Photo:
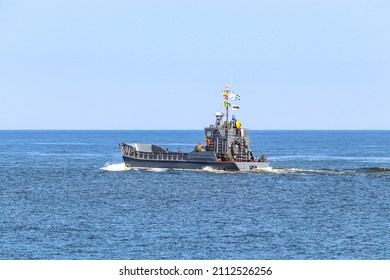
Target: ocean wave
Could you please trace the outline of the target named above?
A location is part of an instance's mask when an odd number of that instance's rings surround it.
[[[369,168],[361,168],[356,170],[357,172],[374,173],[389,173],[390,175],[390,167],[373,167]]]
[[[269,157],[270,161],[274,160],[279,161],[283,161],[287,160],[289,161],[294,160],[317,161],[349,161],[373,163],[385,164],[390,163],[390,157],[375,157],[369,156],[365,157],[359,156],[342,156],[322,155],[286,155],[282,156],[275,156]]]
[[[373,167],[369,168],[349,169],[345,170],[329,169],[315,169],[293,168],[275,168],[270,167],[266,168],[260,169],[255,169],[251,171],[252,173],[277,174],[296,174],[311,175],[315,174],[322,175],[386,175],[390,176],[390,168],[386,167]]]

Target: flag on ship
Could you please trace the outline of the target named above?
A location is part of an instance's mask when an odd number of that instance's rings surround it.
[[[233,104],[232,106],[232,110],[239,110],[240,109],[238,105]]]
[[[240,100],[240,96],[236,94],[230,94],[229,97],[231,100],[236,100],[234,101]]]
[[[229,102],[223,101],[223,107],[227,108],[232,106],[231,105]]]

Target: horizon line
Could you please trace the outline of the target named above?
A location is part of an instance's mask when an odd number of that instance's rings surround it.
[[[182,129],[178,128],[176,129],[169,129],[163,128],[159,129],[155,128],[141,129],[112,129],[98,128],[100,129],[80,128],[39,128],[5,129],[0,128],[0,131],[203,131],[203,129]],[[348,128],[326,129],[319,128],[297,129],[250,129],[246,128],[247,130],[254,131],[390,131],[390,129],[362,129]]]

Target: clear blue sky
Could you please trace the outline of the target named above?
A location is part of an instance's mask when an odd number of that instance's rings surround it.
[[[390,129],[390,1],[370,0],[314,0],[202,1],[137,1],[113,0],[109,1],[63,0],[0,0],[0,129],[201,129],[214,121],[214,112],[223,110],[220,91],[227,81],[231,81],[233,89],[241,96],[240,108],[236,115],[247,128],[254,129]]]

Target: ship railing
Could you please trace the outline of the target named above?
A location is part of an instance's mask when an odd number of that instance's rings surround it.
[[[247,162],[252,161],[247,157],[237,157],[229,159],[226,159],[222,157],[221,160],[224,161],[240,162]]]
[[[187,158],[188,154],[184,153],[165,152],[161,153],[147,152],[138,151],[133,147],[129,145],[124,144],[120,144],[120,147],[123,155],[135,158],[147,160],[158,160],[179,161],[183,161],[187,160]]]
[[[180,153],[162,153],[144,152],[136,152],[135,155],[132,156],[139,159],[150,160],[159,160],[178,161],[182,161],[187,160],[187,158],[186,154]]]
[[[237,161],[248,161],[249,160],[249,156],[239,156],[234,159]]]

